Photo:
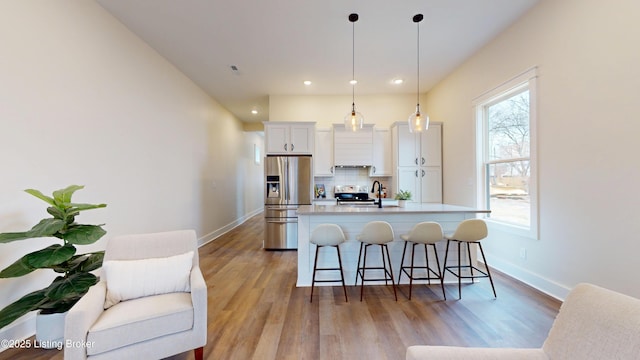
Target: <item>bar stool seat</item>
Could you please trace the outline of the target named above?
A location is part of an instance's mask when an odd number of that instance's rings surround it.
[[[481,219],[467,219],[460,223],[452,235],[445,235],[447,242],[445,257],[445,263],[444,270],[449,272],[458,278],[459,298],[461,300],[461,279],[471,279],[474,283],[476,278],[481,278],[488,277],[492,287],[494,297],[497,297],[494,285],[486,259],[480,241],[488,236],[488,231],[485,221]],[[470,248],[470,244],[477,244],[481,254],[486,270],[485,272],[473,265]],[[447,261],[449,245],[452,241],[458,243],[458,265],[447,266]],[[461,265],[461,243],[466,243],[469,265]],[[470,275],[463,275],[462,269],[469,269]],[[474,270],[480,274],[474,275]]]
[[[393,230],[390,224],[384,221],[373,221],[366,224],[363,228],[362,233],[355,237],[361,243],[359,252],[358,265],[355,282],[356,286],[359,277],[361,280],[361,296],[360,300],[362,302],[364,285],[364,281],[384,281],[387,286],[390,279],[391,281],[396,302],[397,296],[387,243],[393,241],[394,237]],[[382,258],[382,266],[367,266],[366,257],[367,259],[367,251],[370,246],[380,246]],[[365,273],[366,270],[383,270],[384,277],[380,278],[366,278]],[[386,260],[385,257],[385,250],[386,252]],[[360,263],[363,257],[362,264]]]
[[[440,265],[436,247],[436,243],[444,240],[444,236],[442,228],[440,224],[436,222],[422,222],[415,225],[410,233],[400,235],[400,238],[405,241],[402,257],[398,284],[405,273],[409,279],[409,300],[411,300],[412,292],[412,286],[413,280],[427,280],[430,286],[432,280],[440,280],[440,284],[442,289],[444,299],[446,300],[446,296],[443,282],[444,278],[443,274],[440,269]],[[415,247],[420,244],[424,245],[425,259],[425,266],[415,266]],[[410,267],[404,265],[405,255],[408,243],[412,243],[412,250]],[[435,271],[430,265],[429,260],[428,245],[433,247],[433,251],[436,262],[436,266]],[[422,269],[426,270],[425,276],[414,276],[414,269]]]
[[[314,286],[316,282],[341,282],[343,288],[345,299],[348,302],[340,252],[339,245],[345,241],[345,236],[340,226],[333,224],[320,224],[312,231],[309,242],[315,244],[316,248],[315,254],[310,301],[311,303],[313,298]],[[336,248],[339,267],[318,268],[317,265],[319,250],[323,247],[334,247]],[[316,280],[316,271],[340,271],[340,279],[335,280],[331,279]]]

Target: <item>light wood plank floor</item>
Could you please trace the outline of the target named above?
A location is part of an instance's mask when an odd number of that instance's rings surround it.
[[[345,302],[341,287],[316,287],[313,303],[309,303],[310,288],[296,288],[296,251],[266,251],[261,248],[264,228],[262,215],[258,215],[227,234],[200,248],[201,267],[208,286],[208,342],[204,351],[206,359],[368,359],[404,359],[406,348],[411,345],[420,344],[490,347],[539,347],[543,343],[560,306],[558,301],[495,271],[493,272],[498,298],[494,300],[488,281],[463,286],[463,300],[457,300],[457,284],[445,285],[449,301],[443,301],[440,286],[414,285],[412,300],[408,300],[408,285],[400,286],[396,303],[390,286],[369,286],[365,288],[364,302],[359,302],[359,288],[348,287],[349,302]],[[0,360],[63,360],[63,351],[35,349],[8,349],[0,354]],[[193,352],[173,356],[172,360],[193,359]]]

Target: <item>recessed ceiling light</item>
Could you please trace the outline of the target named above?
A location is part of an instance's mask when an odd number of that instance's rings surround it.
[[[251,113],[255,115],[258,114],[258,110],[254,109],[250,111],[252,112]]]
[[[308,86],[312,84],[313,83],[309,80],[306,80],[302,83],[304,83],[304,85]]]
[[[395,79],[391,82],[393,82],[393,84],[399,85],[403,83],[405,81],[402,79]]]
[[[353,79],[354,80],[350,80],[350,84],[353,85],[357,84],[357,80]]]

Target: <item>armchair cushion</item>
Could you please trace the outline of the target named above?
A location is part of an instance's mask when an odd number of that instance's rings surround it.
[[[121,302],[104,311],[91,327],[87,336],[87,341],[93,345],[87,349],[87,355],[94,355],[151,339],[188,330],[193,327],[194,317],[194,311],[190,293],[170,293],[153,296],[149,296]]]
[[[153,258],[134,260],[110,260],[104,262],[102,276],[106,279],[107,291],[104,306],[106,310],[121,301],[139,298],[147,296],[165,294],[175,292],[190,292],[190,273],[192,268],[194,252],[191,251],[183,254],[160,258]]]

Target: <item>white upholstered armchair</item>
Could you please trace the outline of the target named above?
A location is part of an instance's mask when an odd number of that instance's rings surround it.
[[[207,288],[199,266],[196,233],[190,230],[159,233],[121,236],[110,239],[106,247],[100,282],[92,287],[89,291],[66,315],[64,360],[95,359],[160,359],[194,349],[196,359],[201,360],[204,346],[207,340]]]
[[[446,346],[412,346],[407,349],[406,360],[433,359],[461,360],[472,359],[493,360],[532,359],[594,360],[609,359],[632,360],[640,359],[640,300],[593,285],[584,283],[576,286],[570,293],[562,305],[546,340],[541,348],[522,349],[510,348],[473,348]]]

